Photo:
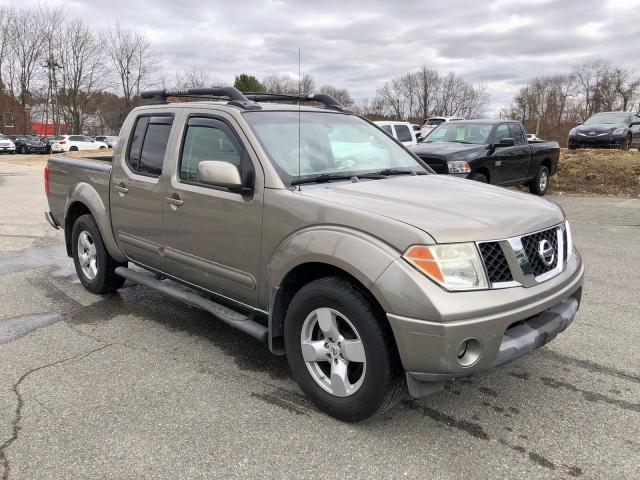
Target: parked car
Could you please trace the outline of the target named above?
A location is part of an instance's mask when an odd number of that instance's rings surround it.
[[[17,136],[11,136],[17,152],[24,154],[39,153],[46,153],[47,149],[47,145],[37,137],[29,135],[21,135]]]
[[[434,130],[440,124],[452,121],[464,120],[463,118],[454,116],[447,117],[445,116],[441,116],[439,117],[431,117],[427,118],[421,128],[421,138],[424,140],[430,132]]]
[[[559,144],[555,142],[542,142],[528,143],[521,122],[498,120],[467,120],[442,123],[424,141],[410,149],[438,173],[453,175],[495,185],[508,186],[527,185],[532,193],[543,196],[548,189],[550,177],[556,173],[560,151]]]
[[[399,141],[405,146],[409,146],[417,144],[416,132],[413,129],[410,123],[397,121],[376,121],[375,123],[388,134]]]
[[[411,126],[413,130],[415,133],[416,139],[418,142],[422,139],[421,126],[417,124],[411,124]]]
[[[58,156],[49,158],[44,177],[49,209],[45,216],[52,227],[63,227],[67,253],[72,258],[81,283],[92,293],[113,292],[127,279],[204,310],[261,341],[275,354],[286,354],[293,376],[304,393],[322,410],[344,421],[360,421],[399,402],[406,384],[416,399],[442,389],[445,381],[508,363],[549,342],[572,322],[580,304],[584,270],[563,211],[557,205],[524,193],[435,174],[406,148],[325,94],[295,97],[296,102],[323,102],[324,108],[256,102],[260,99],[293,101],[291,96],[261,94],[245,96],[233,87],[222,88],[143,92],[141,97],[153,99],[153,105],[137,107],[129,113],[119,134],[124,148],[118,149],[111,163]],[[227,96],[231,102],[168,103],[167,96]],[[350,156],[333,157],[347,142],[358,146]]]
[[[0,153],[8,153],[12,154],[15,153],[16,149],[15,145],[11,138],[5,135],[0,135]]]
[[[95,140],[107,144],[108,148],[115,148],[118,138],[117,136],[97,136],[96,135]]]
[[[527,141],[531,143],[532,142],[536,142],[543,141],[535,134],[526,134]]]
[[[628,112],[602,112],[592,116],[583,123],[578,125],[570,131],[568,139],[568,149],[575,149],[580,147],[599,148],[617,148],[623,150],[628,150],[631,148],[636,148],[640,149],[640,115]]]
[[[44,142],[46,145],[47,149],[47,153],[51,153],[51,148],[52,144],[56,142],[56,141],[63,140],[65,136],[59,135],[57,136],[49,136],[41,137],[40,140]]]
[[[51,144],[51,153],[85,150],[101,150],[109,148],[106,143],[97,141],[88,136],[80,135],[64,135],[55,138],[57,139]]]

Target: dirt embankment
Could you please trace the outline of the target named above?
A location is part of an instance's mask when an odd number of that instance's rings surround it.
[[[636,149],[628,151],[584,149],[570,151],[562,148],[558,172],[551,180],[550,193],[555,194],[607,196],[640,198],[640,152]]]

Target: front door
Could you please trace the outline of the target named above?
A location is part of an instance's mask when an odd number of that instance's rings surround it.
[[[523,182],[528,172],[530,160],[530,148],[525,139],[514,138],[514,134],[507,123],[496,126],[493,142],[494,146],[494,151],[490,158],[493,162],[492,175],[491,183],[498,185],[512,185],[519,184]],[[496,146],[502,138],[513,138],[516,143],[514,146],[506,146],[504,147]]]
[[[178,278],[224,296],[252,306],[257,303],[259,274],[262,218],[262,177],[256,178],[251,192],[240,192],[200,183],[197,174],[198,164],[203,161],[224,161],[232,164],[240,170],[243,179],[254,178],[261,170],[256,169],[230,119],[222,116],[193,115],[189,118],[181,135],[181,147],[175,172],[168,183],[164,205],[164,253],[167,273]]]
[[[164,203],[164,189],[160,179],[162,173],[167,145],[172,126],[173,117],[169,115],[141,115],[135,119],[135,125],[129,125],[133,132],[128,144],[122,154],[124,161],[114,162],[111,177],[110,205],[112,225],[119,246],[129,258],[150,267],[161,270],[163,266],[162,251],[163,234],[162,225],[162,210]]]

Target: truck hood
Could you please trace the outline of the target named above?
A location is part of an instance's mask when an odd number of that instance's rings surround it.
[[[401,176],[380,180],[362,181],[358,183],[341,183],[326,187],[315,186],[302,189],[302,194],[318,199],[370,212],[411,225],[427,233],[438,243],[445,243],[503,239],[543,229],[560,223],[565,219],[562,210],[554,204],[535,196],[464,179],[438,175]]]
[[[463,154],[474,152],[480,152],[486,149],[486,145],[467,144],[452,142],[435,142],[431,143],[420,143],[410,148],[410,150],[419,156],[424,155],[432,155],[442,157],[454,158]]]

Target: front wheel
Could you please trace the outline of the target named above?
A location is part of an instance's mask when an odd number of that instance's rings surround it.
[[[305,394],[322,410],[332,416],[347,422],[356,422],[383,412],[395,405],[401,398],[404,391],[404,378],[393,339],[393,335],[383,314],[360,289],[348,281],[337,277],[327,277],[309,283],[296,293],[287,311],[285,322],[285,344],[288,360],[293,376]]]
[[[631,149],[632,143],[632,137],[630,134],[621,145],[620,148],[620,150],[627,151]]]
[[[74,224],[72,232],[72,252],[75,268],[79,278],[84,287],[92,293],[101,294],[115,291],[123,285],[125,279],[115,274],[115,269],[122,265],[114,260],[106,249],[97,225],[92,215],[87,214],[79,217]]]
[[[484,174],[480,173],[473,173],[469,178],[469,179],[483,183],[488,183],[488,179],[487,178]]]
[[[27,154],[28,152],[27,147],[23,146],[21,148],[21,153],[23,154]]]
[[[540,169],[535,179],[529,184],[529,188],[530,192],[536,195],[543,196],[547,192],[549,185],[549,172],[548,168],[543,166]]]
[[[75,146],[71,146],[69,149],[69,151],[78,151],[78,147]]]

